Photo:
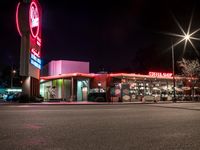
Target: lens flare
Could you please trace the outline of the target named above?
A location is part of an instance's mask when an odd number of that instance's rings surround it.
[[[192,41],[193,40],[200,41],[200,38],[194,37],[196,33],[200,31],[200,28],[197,29],[192,32],[191,33],[191,29],[193,18],[193,13],[192,13],[189,23],[187,31],[184,31],[183,27],[180,24],[174,15],[172,14],[174,20],[177,25],[182,33],[183,34],[171,33],[164,33],[171,36],[180,38],[177,42],[172,45],[174,47],[178,45],[183,42],[184,42],[183,54],[184,53],[185,53],[187,46],[188,43],[190,43],[190,44],[193,48],[197,55],[199,56],[199,52]]]

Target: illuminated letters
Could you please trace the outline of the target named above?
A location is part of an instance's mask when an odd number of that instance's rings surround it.
[[[30,59],[30,63],[36,67],[36,68],[41,69],[41,59],[32,53],[31,54]]]
[[[32,36],[35,38],[38,36],[39,32],[39,27],[40,21],[38,8],[36,3],[33,1],[33,3],[32,1],[30,5],[29,16],[29,23]]]
[[[172,77],[172,73],[168,73],[156,72],[149,72],[149,76],[158,77]]]

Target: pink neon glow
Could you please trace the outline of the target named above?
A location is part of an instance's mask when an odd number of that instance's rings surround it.
[[[33,47],[31,50],[31,51],[33,54],[40,58],[40,56],[39,52],[37,53]]]
[[[40,77],[41,80],[48,80],[55,79],[66,78],[79,76],[80,77],[85,77],[92,78],[96,75],[92,74],[80,73],[67,73],[69,74],[64,74],[52,76],[48,76]]]
[[[123,77],[138,78],[143,78],[150,79],[154,78],[167,79],[172,79],[172,77],[168,76],[154,76],[146,75],[131,73],[112,73],[108,75],[111,77]],[[174,78],[179,79],[179,77],[176,77]]]
[[[33,1],[32,1],[30,5],[29,14],[29,24],[31,33],[34,38],[36,38],[38,36],[39,32],[40,24],[40,20],[38,8],[37,4]],[[36,32],[32,30],[35,28],[36,28]]]
[[[19,11],[20,1],[17,5],[16,14],[16,24],[19,35],[22,36],[22,34],[19,27],[19,19],[18,21],[19,17],[18,19]]]
[[[38,41],[37,40],[37,44],[40,48],[41,47],[41,43]]]
[[[149,72],[149,76],[158,77],[172,77],[172,73],[168,73],[158,72]]]
[[[37,42],[38,40],[41,44],[41,39],[38,35],[37,37]]]
[[[64,74],[49,76],[44,76],[39,78],[42,80],[48,80],[57,79],[66,78],[78,76],[86,77],[91,78],[99,76],[100,74],[84,73],[66,73],[68,74]],[[149,78],[148,79],[156,78],[149,75],[145,75],[132,73],[111,73],[113,74],[108,74],[107,78],[108,77],[123,77],[121,76],[125,77],[138,78],[144,78],[142,79],[147,78],[145,79]],[[192,78],[186,77],[187,78],[183,77],[180,77],[176,76],[175,79],[178,80],[188,79],[188,80]],[[160,79],[168,79],[172,80],[174,78],[170,77],[157,77]]]

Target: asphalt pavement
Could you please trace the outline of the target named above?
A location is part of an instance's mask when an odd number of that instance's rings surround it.
[[[156,104],[104,105],[26,105],[0,105],[0,149],[3,150],[147,150],[200,150],[200,103],[178,103],[172,104]]]

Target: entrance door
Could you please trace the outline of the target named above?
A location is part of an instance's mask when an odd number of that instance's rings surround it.
[[[86,87],[82,87],[82,99],[83,101],[87,101],[88,95],[88,88]]]

